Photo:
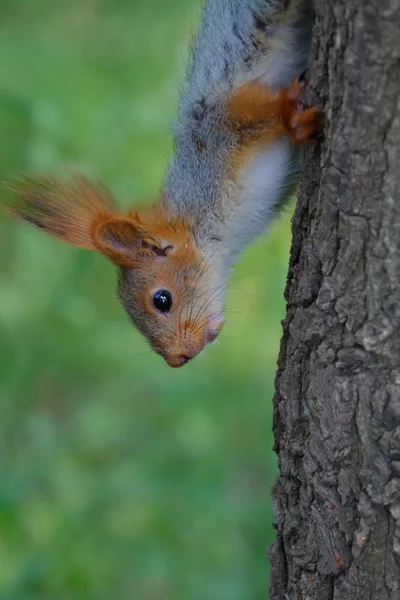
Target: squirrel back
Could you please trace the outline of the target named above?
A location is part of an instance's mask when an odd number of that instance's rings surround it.
[[[296,76],[306,70],[309,59],[313,21],[312,0],[208,0],[204,7],[200,28],[192,48],[186,87],[181,99],[181,118],[190,115],[191,110],[204,101],[215,103],[226,98],[232,88],[250,80],[258,80],[276,89],[287,87]]]

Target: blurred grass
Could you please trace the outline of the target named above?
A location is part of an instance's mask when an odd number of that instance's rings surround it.
[[[0,598],[4,600],[123,600],[258,600],[267,596],[268,563],[265,551],[272,539],[270,489],[276,475],[271,426],[273,383],[284,309],[282,294],[286,275],[289,238],[289,218],[286,214],[265,238],[253,245],[240,260],[228,299],[228,321],[219,343],[181,371],[172,370],[148,350],[118,305],[114,291],[115,270],[100,257],[68,247],[37,232],[2,219],[0,233]],[[156,195],[171,149],[169,131],[186,62],[186,49],[199,17],[199,0],[0,0],[0,177],[4,180],[25,171],[54,171],[71,164],[96,170],[126,205]]]

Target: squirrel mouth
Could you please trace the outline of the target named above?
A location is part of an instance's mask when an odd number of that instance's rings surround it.
[[[206,345],[215,341],[219,334],[225,321],[221,315],[209,317],[206,328],[202,335],[201,340],[197,340],[196,342],[191,341],[188,343],[181,343],[173,348],[168,349],[169,351],[164,352],[158,348],[154,348],[155,352],[162,356],[170,367],[175,368],[179,368],[185,365],[203,351]]]
[[[179,355],[181,356],[171,357],[165,358],[167,364],[173,368],[179,368],[183,366],[195,357],[189,357],[185,355]]]

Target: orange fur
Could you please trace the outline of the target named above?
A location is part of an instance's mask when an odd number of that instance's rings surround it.
[[[189,244],[193,238],[192,233],[192,224],[188,218],[176,217],[170,214],[162,198],[158,203],[148,207],[144,207],[127,214],[135,219],[139,227],[141,226],[155,238],[164,242],[168,242],[172,244]]]
[[[137,266],[141,242],[146,234],[142,229],[138,229],[137,224],[134,219],[123,216],[111,217],[100,213],[96,215],[90,228],[90,233],[95,249],[97,250],[112,262],[118,266],[123,267],[132,267]]]
[[[110,218],[101,214],[94,220],[91,229],[91,235],[95,248],[115,264],[121,267],[138,267],[143,259],[166,256],[175,252],[177,247],[188,247],[193,244],[193,238],[191,234],[190,226],[184,219],[171,219],[157,204],[152,207],[131,212],[127,215]]]
[[[262,83],[255,81],[245,83],[232,94],[227,103],[228,125],[240,135],[241,141],[230,157],[230,168],[233,177],[263,148],[276,141],[286,134],[295,145],[309,141],[319,130],[321,123],[319,110],[315,107],[303,111],[299,106],[299,98],[304,87],[296,78],[288,88],[275,92]]]
[[[14,193],[11,201],[6,204],[5,210],[10,214],[42,229],[54,236],[74,245],[91,250],[95,249],[90,233],[90,229],[94,218],[112,219],[118,212],[110,191],[101,184],[92,182],[82,175],[74,175],[68,182],[54,181],[49,178],[26,178],[18,180],[15,184],[8,188]]]
[[[264,130],[264,134],[268,135],[271,141],[279,138],[285,131],[282,116],[282,105],[280,93],[274,93],[266,86],[256,81],[252,81],[244,84],[234,92],[228,101],[227,106],[228,116],[232,127],[240,131],[245,130],[245,134],[251,135],[249,130],[253,130],[253,134],[258,136],[260,130]]]
[[[284,134],[288,134],[293,144],[297,144],[308,141],[320,128],[320,114],[316,107],[303,111],[299,106],[299,100],[303,87],[299,79],[295,79],[289,87],[278,92],[274,92],[265,85],[259,82],[247,82],[234,91],[227,103],[228,121],[229,125],[243,135],[245,140],[258,140],[261,136],[265,143],[277,140]]]

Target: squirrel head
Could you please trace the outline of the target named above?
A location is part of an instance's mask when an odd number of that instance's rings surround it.
[[[123,215],[119,211],[110,192],[102,185],[79,175],[72,177],[69,182],[54,181],[50,179],[24,179],[10,189],[14,192],[11,203],[6,206],[7,212],[75,246],[99,252],[119,268],[118,292],[122,304],[137,328],[149,341],[154,351],[163,356],[171,367],[181,367],[203,350],[206,344],[215,340],[223,325],[223,295],[225,290],[216,279],[215,269],[210,261],[206,261],[196,243],[189,220],[169,216],[162,201],[153,207],[140,209]]]

